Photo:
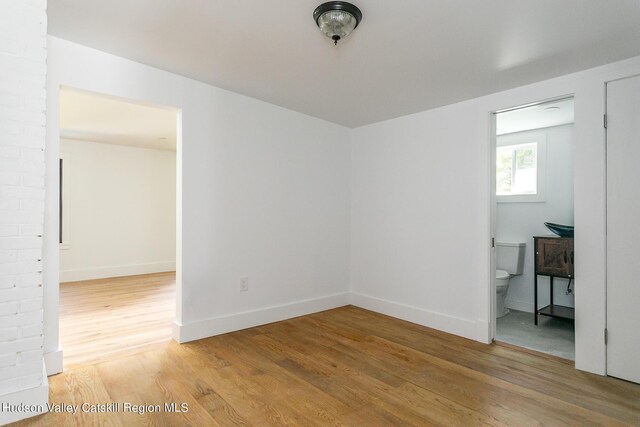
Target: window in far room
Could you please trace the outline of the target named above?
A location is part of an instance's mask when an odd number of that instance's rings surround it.
[[[70,249],[69,234],[69,211],[70,205],[68,200],[69,196],[69,164],[68,155],[64,153],[60,153],[59,162],[59,193],[58,197],[59,207],[59,235],[58,233],[59,246],[61,250],[65,250]]]

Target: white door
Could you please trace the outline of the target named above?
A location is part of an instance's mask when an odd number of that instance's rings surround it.
[[[608,334],[607,357],[607,375],[635,382],[640,384],[640,168],[640,76],[607,83],[607,330]]]

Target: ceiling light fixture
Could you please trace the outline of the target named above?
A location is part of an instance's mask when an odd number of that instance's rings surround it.
[[[314,20],[322,33],[334,41],[335,46],[339,40],[348,36],[358,25],[362,19],[362,13],[357,7],[350,3],[342,1],[331,1],[322,4],[316,8],[313,14]]]

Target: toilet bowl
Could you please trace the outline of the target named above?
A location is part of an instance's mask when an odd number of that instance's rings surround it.
[[[507,294],[509,283],[510,276],[509,273],[503,270],[496,270],[496,317],[499,318],[504,316],[508,314],[509,310],[505,306],[505,302]]]
[[[526,244],[518,242],[505,242],[497,241],[496,246],[496,317],[499,318],[504,316],[510,312],[505,306],[505,302],[509,285],[510,278],[514,276],[522,275],[524,270],[524,259]]]

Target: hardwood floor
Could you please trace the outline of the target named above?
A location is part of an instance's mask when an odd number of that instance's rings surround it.
[[[181,345],[174,342],[159,343],[151,350],[69,370],[50,379],[50,400],[69,404],[124,402],[143,404],[186,403],[189,412],[147,412],[141,415],[123,411],[112,413],[47,414],[18,425],[262,425],[345,425],[360,426],[437,425],[640,425],[640,385],[577,371],[565,360],[497,345],[485,345],[354,307],[349,306]]]
[[[165,342],[171,339],[171,324],[175,317],[175,272],[151,274],[65,283],[60,284],[60,339],[64,354],[64,365],[65,369],[111,359],[115,356],[140,352],[159,342]]]

